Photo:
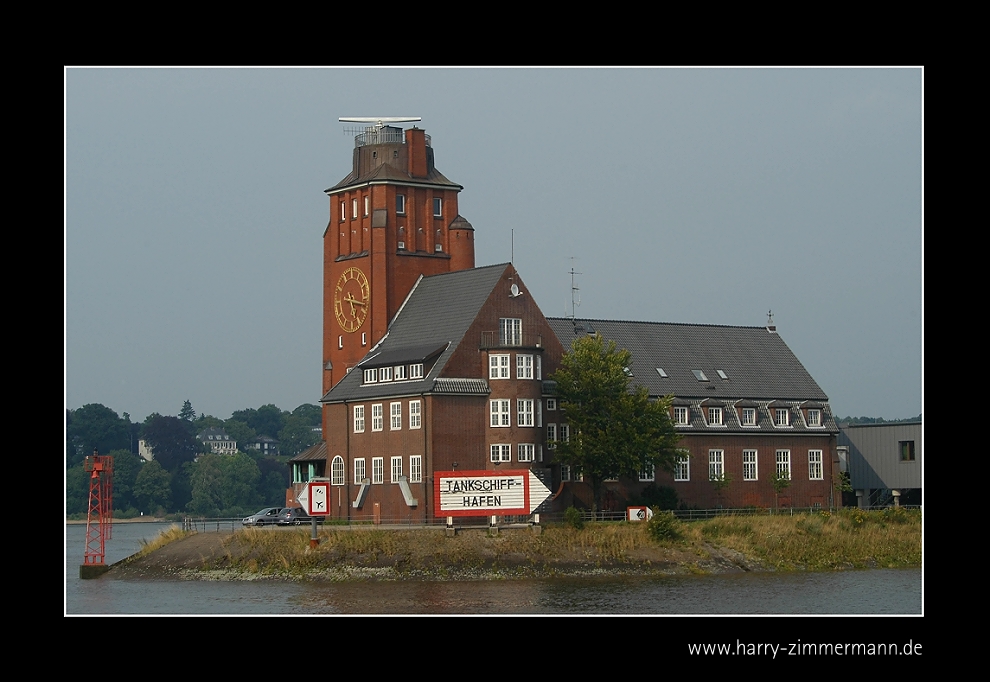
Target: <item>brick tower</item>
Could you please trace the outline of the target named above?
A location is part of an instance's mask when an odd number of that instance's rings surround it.
[[[474,267],[473,227],[458,214],[458,194],[463,187],[449,180],[435,168],[430,136],[416,126],[405,130],[387,123],[420,119],[382,119],[340,119],[373,123],[355,136],[352,172],[325,192],[329,196],[330,218],[324,234],[324,276],[323,393],[327,392],[385,335],[389,323],[420,275],[435,275]]]

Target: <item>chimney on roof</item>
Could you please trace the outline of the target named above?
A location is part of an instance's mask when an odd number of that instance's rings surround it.
[[[425,178],[428,174],[428,168],[427,149],[425,131],[414,126],[414,127],[405,131],[405,137],[408,150],[408,166],[407,171],[409,175],[415,178]]]

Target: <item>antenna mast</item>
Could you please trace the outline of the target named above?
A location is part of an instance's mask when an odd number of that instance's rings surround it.
[[[572,266],[570,270],[571,280],[571,313],[570,317],[572,322],[576,319],[575,312],[575,307],[580,307],[580,298],[576,295],[579,289],[575,284],[575,275],[580,275],[584,273],[576,272],[573,266],[574,257],[571,257],[572,262]]]

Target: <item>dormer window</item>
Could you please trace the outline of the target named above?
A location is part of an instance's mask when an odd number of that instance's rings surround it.
[[[378,369],[365,369],[364,372],[364,384],[378,383]]]
[[[392,367],[382,367],[379,371],[379,380],[382,382],[392,382]]]
[[[410,379],[422,379],[423,377],[424,367],[422,363],[416,363],[411,365],[410,366]]]
[[[774,424],[778,427],[784,427],[789,426],[789,409],[785,408],[775,408],[774,413]]]
[[[395,381],[401,381],[406,379],[406,369],[405,365],[398,365],[393,368],[394,376]]]
[[[689,424],[689,412],[687,407],[683,406],[675,406],[673,409],[675,425],[684,426]]]
[[[708,413],[708,423],[710,426],[723,425],[723,421],[722,408],[718,407],[709,407],[707,411]]]
[[[821,410],[817,409],[809,409],[807,413],[807,425],[810,427],[818,427],[822,426],[821,415]]]
[[[742,410],[742,415],[741,422],[743,426],[756,426],[756,408],[750,407],[744,407]]]

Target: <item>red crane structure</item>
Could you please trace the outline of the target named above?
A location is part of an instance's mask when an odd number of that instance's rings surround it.
[[[87,578],[102,574],[107,568],[105,562],[105,542],[111,538],[112,530],[112,496],[113,456],[100,456],[95,449],[93,455],[85,458],[84,469],[90,476],[89,498],[84,558],[84,562],[80,569],[80,577]]]

